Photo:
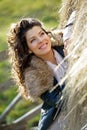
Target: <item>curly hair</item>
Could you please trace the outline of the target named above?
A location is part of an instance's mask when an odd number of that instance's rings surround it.
[[[28,49],[27,42],[25,36],[26,32],[34,26],[40,26],[45,32],[45,33],[49,34],[48,33],[44,28],[43,25],[39,20],[32,18],[25,18],[23,19],[18,22],[11,25],[10,30],[8,36],[8,51],[9,57],[10,61],[9,59],[12,69],[12,75],[14,80],[16,81],[17,85],[19,85],[19,89],[20,88],[24,91],[25,91],[24,76],[23,74],[26,68],[28,67],[31,60],[32,55],[33,55],[35,54],[30,54],[29,51],[29,47]],[[24,96],[26,92],[23,92],[23,94]]]

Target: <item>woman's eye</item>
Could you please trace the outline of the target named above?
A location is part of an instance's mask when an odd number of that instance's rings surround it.
[[[32,43],[36,40],[34,39],[32,39],[31,42]]]
[[[46,33],[43,32],[42,31],[40,35],[42,36]]]

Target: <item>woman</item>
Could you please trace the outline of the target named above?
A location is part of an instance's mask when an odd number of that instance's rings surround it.
[[[58,46],[58,42],[55,38],[55,34],[54,36],[51,32],[47,32],[44,28],[39,20],[31,18],[27,19],[25,19],[27,18],[23,19],[17,23],[12,25],[8,36],[9,54],[11,58],[10,63],[11,61],[12,67],[13,76],[15,79],[18,86],[19,84],[19,88],[21,92],[27,99],[31,98],[32,100],[36,100],[39,98],[43,100],[43,104],[41,110],[41,120],[40,118],[38,129],[41,130],[47,130],[59,114],[61,110],[63,103],[63,98],[62,91],[65,85],[64,84],[60,86],[58,85],[54,90],[53,88],[61,79],[64,75],[66,70],[67,64],[64,60],[60,66],[60,64],[64,57],[63,48],[63,44],[62,46]],[[55,40],[55,45],[53,46],[51,42]],[[54,40],[50,40],[53,39],[55,39]]]

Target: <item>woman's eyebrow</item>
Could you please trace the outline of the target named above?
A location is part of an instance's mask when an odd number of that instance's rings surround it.
[[[38,34],[40,34],[40,33],[45,31],[41,30],[40,30]]]
[[[31,40],[35,38],[35,36],[31,36],[29,39]]]
[[[32,36],[28,39],[31,40],[35,38],[35,36]],[[44,31],[42,30],[41,30],[36,34],[39,34]]]

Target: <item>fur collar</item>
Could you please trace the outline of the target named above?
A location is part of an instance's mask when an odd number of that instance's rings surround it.
[[[26,91],[28,95],[28,98],[30,98],[34,100],[35,100],[43,93],[47,90],[53,89],[52,88],[53,86],[54,76],[53,76],[51,71],[46,63],[41,59],[35,56],[33,56],[30,64],[30,68],[29,66],[25,71],[24,75],[25,79]]]

